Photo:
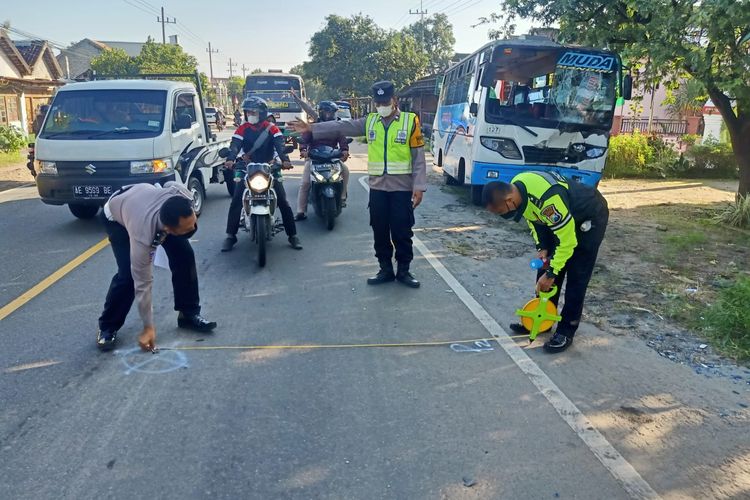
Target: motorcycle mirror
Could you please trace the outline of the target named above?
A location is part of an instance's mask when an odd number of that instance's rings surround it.
[[[354,139],[350,137],[351,138],[347,138],[347,144],[348,144],[352,143]]]
[[[229,157],[230,153],[230,149],[226,147],[224,147],[220,149],[218,153],[218,156],[222,158],[226,158]]]

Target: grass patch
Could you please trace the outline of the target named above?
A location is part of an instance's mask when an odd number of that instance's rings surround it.
[[[750,277],[741,277],[728,287],[721,290],[717,301],[708,307],[702,316],[704,320],[703,330],[716,342],[721,350],[734,358],[744,361],[750,360],[750,302]]]
[[[0,168],[15,166],[25,163],[25,157],[26,153],[24,149],[22,151],[10,153],[6,153],[0,152]]]
[[[446,243],[446,248],[457,254],[464,256],[470,256],[474,253],[474,248],[470,245],[464,242],[463,242],[453,240]]]
[[[701,246],[705,245],[708,240],[707,233],[692,229],[682,233],[667,235],[664,240],[664,252],[670,259],[678,257],[686,252],[699,250]]]

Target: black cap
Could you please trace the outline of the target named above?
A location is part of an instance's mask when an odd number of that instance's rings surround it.
[[[372,88],[372,96],[374,100],[379,101],[385,101],[390,100],[393,96],[395,91],[393,82],[389,81],[382,81],[374,84]]]

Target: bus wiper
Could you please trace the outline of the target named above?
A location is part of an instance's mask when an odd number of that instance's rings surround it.
[[[538,137],[538,134],[528,127],[517,122],[511,118],[503,116],[501,116],[501,119],[505,121],[509,124],[519,127],[526,131],[535,137]]]

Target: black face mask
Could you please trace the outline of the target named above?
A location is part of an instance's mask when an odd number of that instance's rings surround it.
[[[198,228],[197,222],[196,221],[195,227],[192,231],[183,235],[182,235],[178,237],[184,239],[188,240],[189,239],[197,232]]]
[[[506,220],[513,220],[514,222],[518,222],[521,218],[523,216],[523,212],[517,208],[509,211],[504,214],[501,215],[502,218]]]

